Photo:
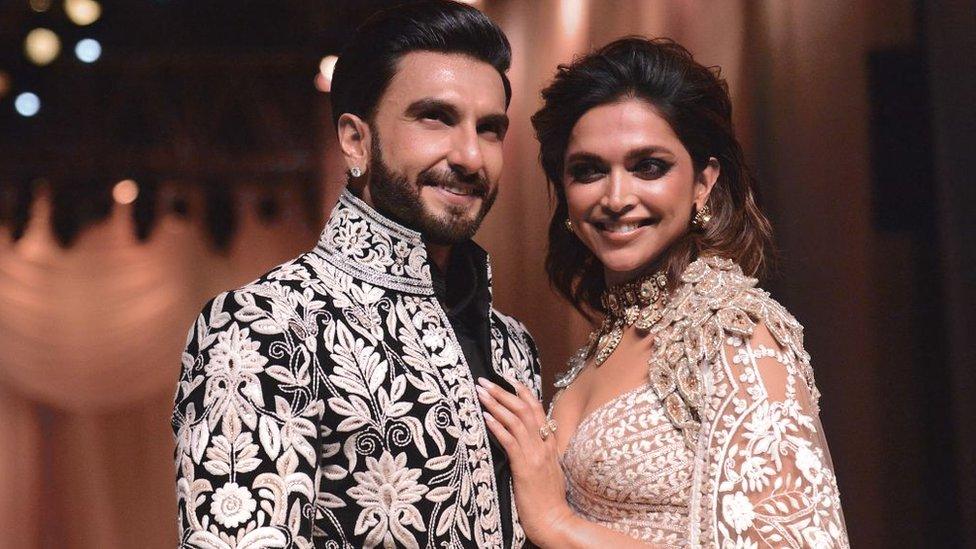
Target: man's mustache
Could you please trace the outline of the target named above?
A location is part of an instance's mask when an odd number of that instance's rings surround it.
[[[480,173],[472,174],[469,176],[461,176],[455,172],[445,173],[437,171],[429,170],[418,175],[417,181],[422,186],[456,186],[463,187],[474,186],[472,193],[478,196],[483,197],[488,194],[489,184],[486,178]]]

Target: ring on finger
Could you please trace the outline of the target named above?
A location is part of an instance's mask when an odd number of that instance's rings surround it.
[[[541,427],[539,431],[542,439],[544,442],[552,433],[552,431],[548,425]]]

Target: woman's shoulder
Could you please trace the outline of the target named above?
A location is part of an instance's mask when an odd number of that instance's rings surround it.
[[[668,416],[690,441],[696,438],[707,398],[714,392],[722,392],[721,381],[713,374],[707,383],[704,376],[705,371],[724,362],[721,358],[730,348],[752,341],[754,337],[769,334],[785,358],[799,365],[812,385],[812,374],[809,370],[809,356],[803,348],[803,328],[787,310],[757,285],[757,279],[746,275],[734,261],[725,258],[710,256],[696,259],[684,270],[661,319],[651,330],[656,338],[649,362],[649,374],[651,385],[664,404]]]
[[[732,260],[715,256],[697,258],[683,271],[659,329],[672,331],[671,337],[697,337],[699,330],[707,340],[702,343],[709,358],[715,354],[730,335],[747,339],[754,335],[758,326],[763,326],[783,349],[795,353],[798,360],[805,361],[810,359],[803,348],[803,327],[794,316],[765,290],[759,287],[757,279],[744,274],[740,266]]]

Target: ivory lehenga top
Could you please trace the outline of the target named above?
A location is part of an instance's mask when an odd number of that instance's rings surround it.
[[[849,547],[837,485],[818,415],[818,396],[808,355],[803,349],[802,326],[734,263],[720,258],[697,259],[684,272],[660,320],[649,329],[654,338],[647,383],[613,399],[583,418],[561,458],[570,505],[584,518],[662,547],[754,548],[759,547]],[[557,381],[557,387],[566,388],[584,367],[586,348],[571,359],[569,371]]]

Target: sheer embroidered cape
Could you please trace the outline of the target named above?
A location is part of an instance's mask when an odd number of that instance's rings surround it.
[[[759,547],[849,547],[836,481],[818,413],[818,395],[809,358],[803,347],[802,326],[733,262],[715,257],[696,260],[685,270],[661,320],[649,329],[654,338],[646,383],[604,404],[582,420],[562,457],[569,503],[582,517],[664,547],[754,548]],[[559,387],[567,387],[585,365],[585,348],[571,360],[568,373],[556,382]]]
[[[471,374],[445,313],[434,296],[426,252],[419,234],[385,219],[346,190],[332,214],[316,248],[242,288],[219,295],[207,304],[188,333],[173,415],[181,547],[220,548],[506,547],[521,547],[525,536],[513,515],[514,539],[503,540],[498,498],[512,498],[511,486],[496,486],[487,432]],[[536,347],[521,323],[492,309],[490,313],[490,365],[496,372],[519,380],[538,394],[540,382]]]

